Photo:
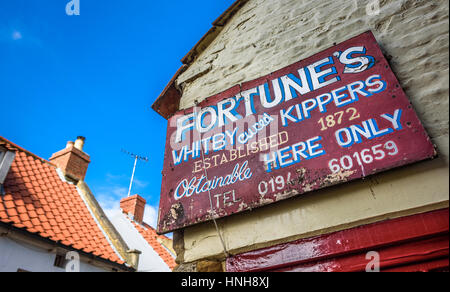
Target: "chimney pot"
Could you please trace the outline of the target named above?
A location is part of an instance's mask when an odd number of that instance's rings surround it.
[[[86,138],[82,136],[78,136],[75,142],[74,147],[82,151],[83,151],[85,140]]]
[[[66,149],[72,148],[74,146],[74,142],[72,141],[68,141],[66,147]]]

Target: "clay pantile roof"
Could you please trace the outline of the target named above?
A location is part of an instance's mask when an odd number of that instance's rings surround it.
[[[170,253],[161,243],[162,240],[170,240],[163,235],[158,235],[155,229],[149,225],[145,223],[139,224],[134,221],[130,219],[130,220],[138,231],[150,245],[153,249],[167,265],[172,271],[175,268],[176,264],[174,257]]]
[[[16,228],[23,229],[31,233],[93,255],[114,263],[123,265],[124,263],[115,252],[91,214],[77,190],[75,185],[63,181],[58,174],[56,166],[16,145],[0,136],[0,145],[11,151],[15,151],[16,155],[4,183],[4,195],[0,195],[0,222],[9,224]]]

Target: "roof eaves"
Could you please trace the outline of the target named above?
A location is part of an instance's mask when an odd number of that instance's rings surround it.
[[[196,44],[181,60],[183,64],[178,70],[169,82],[163,91],[152,105],[152,109],[168,120],[179,108],[179,104],[182,94],[176,86],[175,82],[179,75],[185,71],[192,63],[216,38],[228,22],[249,0],[236,0],[233,4],[212,23],[212,27]]]
[[[177,71],[159,96],[152,105],[152,109],[166,119],[170,118],[179,108],[179,104],[181,97],[181,92],[175,87],[175,82],[179,75],[187,69],[188,65],[182,65]]]

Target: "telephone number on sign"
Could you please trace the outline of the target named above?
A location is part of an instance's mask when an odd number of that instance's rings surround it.
[[[399,152],[398,148],[395,142],[389,141],[383,144],[376,145],[369,149],[365,149],[359,152],[356,152],[351,155],[347,155],[343,156],[339,159],[334,159],[330,160],[328,164],[329,168],[333,173],[337,173],[343,170],[349,170],[353,168],[356,162],[359,166],[363,166],[365,164],[370,164],[375,161],[379,161],[384,159],[390,156],[396,156]]]

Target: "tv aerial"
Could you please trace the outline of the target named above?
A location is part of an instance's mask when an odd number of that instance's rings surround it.
[[[140,161],[147,162],[149,161],[148,157],[141,156],[123,149],[122,148],[122,152],[134,158],[134,164],[131,178],[129,188],[127,197],[130,197],[131,191],[135,173],[136,168],[138,160]]]

